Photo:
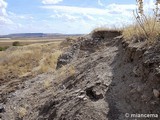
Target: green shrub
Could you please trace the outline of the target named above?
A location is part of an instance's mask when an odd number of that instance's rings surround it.
[[[6,46],[4,47],[0,47],[0,51],[4,51],[8,48],[10,47]]]

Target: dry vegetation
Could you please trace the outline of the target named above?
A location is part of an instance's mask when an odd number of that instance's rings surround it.
[[[40,74],[46,72],[52,72],[55,70],[58,57],[61,55],[62,51],[58,49],[61,42],[50,42],[52,43],[38,44],[34,44],[26,46],[21,46],[11,47],[5,51],[0,52],[0,83],[3,83],[4,81],[8,81],[15,78],[18,78],[29,75],[35,75]]]
[[[146,40],[150,43],[151,41],[152,43],[158,40],[159,40],[160,36],[160,23],[159,18],[160,16],[159,11],[159,7],[160,1],[158,0],[156,1],[155,5],[155,9],[153,11],[154,14],[151,16],[146,15],[144,14],[143,5],[143,0],[137,0],[138,9],[135,12],[134,10],[134,15],[136,22],[131,25],[125,28],[124,27],[123,33],[123,37],[127,40],[132,40],[134,38],[140,41]]]
[[[20,107],[18,111],[18,118],[21,119],[27,114],[27,112],[26,108]]]
[[[94,34],[95,32],[108,31],[114,31],[112,32],[117,31],[121,31],[123,29],[119,28],[114,27],[116,28],[103,27],[99,27],[95,28],[94,30],[92,30],[91,34]]]
[[[19,43],[20,41],[20,45],[28,45],[38,43],[44,43],[53,42],[53,39],[49,39],[45,38],[44,39],[40,38],[41,39],[36,38],[32,39],[34,38],[28,38],[24,39],[26,38],[16,39],[8,39],[0,38],[0,47],[12,46],[14,42],[18,41]],[[54,41],[59,42],[57,41],[61,41],[64,39],[54,39]]]
[[[95,29],[90,33],[92,37],[92,38],[96,39],[100,39],[98,40],[106,38],[111,38],[116,35],[117,36],[121,35],[122,29],[118,28],[110,28],[104,27],[100,27]]]
[[[146,39],[151,40],[155,40],[159,38],[160,34],[160,23],[158,22],[155,23],[155,26],[153,31],[151,33],[151,28],[152,28],[154,24],[154,20],[150,17],[146,18],[148,19],[148,22],[143,23],[144,29],[145,29],[148,36],[147,38],[142,28],[136,23],[134,23],[134,24],[127,27],[123,30],[123,35],[126,40],[130,40],[134,38],[135,37],[137,39],[142,40]]]

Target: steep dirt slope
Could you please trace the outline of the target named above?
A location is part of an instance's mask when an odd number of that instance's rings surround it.
[[[112,82],[109,87],[109,89],[106,94],[106,98],[108,102],[110,110],[108,114],[108,116],[109,120],[129,120],[133,119],[142,120],[157,120],[159,119],[160,111],[160,104],[159,100],[160,94],[159,95],[160,85],[160,78],[158,70],[160,70],[160,51],[158,50],[160,47],[160,45],[157,41],[156,45],[148,46],[146,42],[136,43],[127,43],[126,41],[122,40],[119,45],[118,50],[119,51],[117,55],[114,59],[114,61],[112,65],[113,70],[112,73],[114,77],[113,76]],[[140,116],[140,114],[147,115],[147,114],[151,116],[151,117]],[[131,114],[134,114],[133,117],[131,117]]]
[[[116,37],[120,35],[120,33],[116,31],[106,32],[102,31],[100,35],[98,32],[92,36],[81,37],[78,41],[71,43],[69,48],[59,57],[57,65],[57,71],[54,73],[50,73],[42,74],[19,85],[21,89],[9,94],[6,102],[2,102],[0,106],[0,118],[3,120],[108,120],[121,120],[140,119],[138,118],[125,117],[126,113],[132,114],[136,113],[140,114],[144,113],[148,113],[160,114],[159,93],[159,67],[160,63],[159,48],[159,43],[153,47],[146,47],[146,43],[128,43],[121,38],[123,37]],[[140,118],[144,120],[151,118]],[[155,89],[157,93],[155,96]],[[156,120],[157,118],[152,118]]]
[[[15,92],[8,95],[8,99],[6,103],[3,103],[4,111],[1,116],[1,118],[6,120],[17,119],[31,120],[40,119],[67,119],[65,120],[74,119],[81,119],[85,120],[92,119],[106,119],[107,114],[109,109],[106,101],[105,100],[105,94],[112,79],[112,69],[110,65],[114,59],[114,57],[117,53],[117,47],[113,45],[108,46],[110,39],[102,40],[94,39],[90,38],[81,38],[80,37],[81,41],[74,44],[60,57],[58,64],[57,70],[61,71],[61,65],[65,63],[68,65],[64,66],[68,69],[71,66],[75,74],[69,74],[65,77],[61,79],[57,78],[57,73],[53,74],[44,74],[40,75],[33,79],[27,81],[22,85],[23,87]],[[50,81],[49,85],[46,89],[45,84],[46,79]],[[66,72],[65,70],[61,72]]]

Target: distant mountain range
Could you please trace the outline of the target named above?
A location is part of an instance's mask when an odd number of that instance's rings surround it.
[[[47,38],[45,37],[50,38],[57,38],[71,36],[80,36],[83,34],[67,34],[53,33],[19,33],[15,34],[11,34],[5,35],[0,35],[0,38],[38,38],[36,37],[40,38],[38,37],[42,38],[41,37]]]

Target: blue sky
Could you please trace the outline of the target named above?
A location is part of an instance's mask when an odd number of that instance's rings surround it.
[[[21,33],[31,33],[35,32],[50,33],[65,33],[69,34],[82,33],[88,33],[92,30],[97,27],[121,27],[131,23],[133,21],[133,17],[132,12],[136,9],[135,2],[137,0],[130,0],[132,1],[126,0],[0,0],[0,34]],[[146,10],[153,7],[154,0],[145,0],[145,8]]]

